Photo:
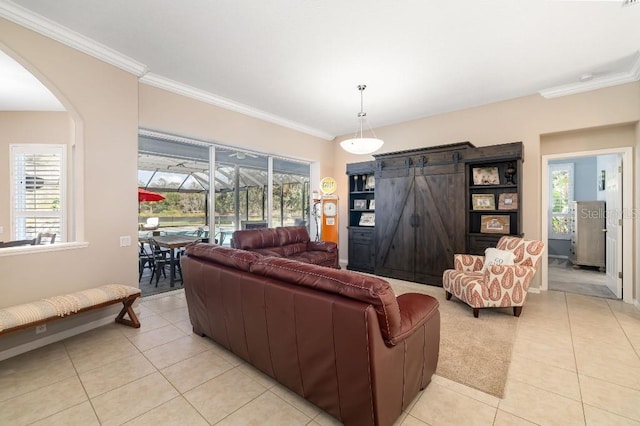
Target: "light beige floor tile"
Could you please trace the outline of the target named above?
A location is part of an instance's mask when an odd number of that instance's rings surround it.
[[[130,337],[131,342],[141,351],[145,351],[172,341],[185,336],[185,333],[184,333],[173,325],[169,325],[164,327],[141,333],[134,336]]]
[[[511,360],[509,371],[509,379],[525,383],[572,399],[576,401],[581,401],[580,390],[577,373],[572,371],[553,366],[535,360],[525,359],[520,357],[516,357]]]
[[[640,422],[622,416],[585,404],[584,407],[586,422],[586,426],[614,425],[619,426],[636,426],[640,425]]]
[[[242,362],[237,368],[238,370],[266,388],[268,389],[273,387],[277,385],[277,381],[246,362]]]
[[[290,390],[281,384],[277,384],[269,389],[269,390],[282,399],[293,406],[300,411],[309,417],[313,418],[322,411],[320,408],[305,399],[301,396]]]
[[[537,361],[545,363],[549,365],[573,371],[576,371],[576,363],[572,345],[556,345],[545,342],[517,338],[514,344],[512,354],[512,358],[518,357]]]
[[[185,393],[184,396],[200,413],[209,423],[216,423],[247,403],[266,391],[264,387],[235,368]]]
[[[640,365],[632,367],[619,362],[608,354],[602,354],[598,357],[594,352],[594,356],[577,356],[577,364],[579,374],[599,379],[627,387],[635,389],[640,391]]]
[[[191,358],[181,361],[161,370],[162,374],[182,393],[186,392],[227,371],[234,367],[210,349]]]
[[[131,338],[136,335],[140,334],[170,325],[171,323],[159,315],[160,314],[152,313],[151,314],[142,319],[140,317],[141,328],[126,327],[122,327],[122,334],[129,338]]]
[[[483,403],[469,397],[456,392],[436,383],[431,383],[425,390],[420,398],[408,414],[422,421],[432,425],[449,424],[453,425],[457,424],[474,425],[492,425],[496,412],[496,408]]]
[[[493,407],[497,407],[500,399],[494,396],[464,385],[443,377],[436,375],[432,376],[432,383],[436,383],[456,392],[469,397]]]
[[[160,313],[159,315],[171,323],[174,323],[182,321],[189,320],[188,311],[186,307],[176,309]]]
[[[401,423],[399,423],[403,426],[429,426],[428,424],[414,417],[409,414],[409,415],[405,416]]]
[[[505,398],[500,401],[499,408],[501,410],[535,423],[547,425],[579,425],[584,423],[584,417],[581,403],[579,402],[539,388],[518,381],[508,380]]]
[[[128,426],[168,425],[195,426],[207,426],[208,424],[204,418],[181,396],[180,396],[165,403],[124,424]]]
[[[172,324],[188,335],[192,335],[193,333],[193,327],[189,319],[186,319],[186,320],[175,322],[176,323]]]
[[[113,425],[120,424],[136,417],[178,396],[178,392],[171,385],[160,373],[154,373],[91,399],[100,422],[104,425]]]
[[[63,345],[55,345],[52,351],[42,348],[32,352],[39,356],[30,353],[0,362],[0,402],[68,378],[75,377],[76,372],[71,361],[66,352]]]
[[[0,403],[0,425],[23,425],[31,423],[67,409],[87,400],[86,394],[78,378],[72,377],[4,401]]]
[[[100,424],[92,407],[90,401],[86,401],[80,404],[62,411],[32,424],[35,426],[73,426],[77,425],[88,426],[99,426]]]
[[[393,426],[400,426],[404,421],[407,416],[408,418],[408,413],[406,412],[402,412],[400,416],[393,422]]]
[[[146,357],[151,361],[156,368],[162,369],[203,352],[210,350],[210,346],[204,342],[199,337],[192,335],[181,337],[143,352]]]
[[[265,426],[306,425],[311,419],[307,416],[271,392],[265,392],[221,421],[216,425],[256,425]]]
[[[155,372],[156,370],[152,364],[141,354],[137,353],[129,357],[107,364],[101,365],[97,368],[79,374],[81,380],[89,397],[92,398],[99,395],[134,381],[140,378]]]
[[[574,337],[574,347],[577,361],[587,361],[591,359],[598,359],[603,362],[619,363],[631,367],[640,368],[640,358],[626,338],[616,343],[599,341],[594,339],[586,339],[579,337]]]
[[[618,415],[640,421],[640,391],[625,387],[601,380],[581,375],[580,373],[579,377],[583,401],[586,404],[605,410]]]
[[[334,417],[323,411],[321,411],[313,420],[310,424],[318,424],[322,426],[339,426],[344,424]]]
[[[76,369],[79,373],[89,371],[99,366],[115,362],[136,354],[140,352],[126,337],[124,340],[113,341],[103,345],[91,346],[89,350],[73,355],[71,355],[71,359]]]
[[[163,297],[150,300],[143,300],[142,306],[156,313],[161,313],[171,311],[176,309],[181,308],[186,306],[186,300],[178,298],[172,297]]]
[[[532,426],[536,424],[522,418],[498,409],[495,420],[493,424],[495,426]]]
[[[64,344],[70,356],[75,356],[91,350],[93,347],[100,346],[111,344],[117,344],[125,339],[122,333],[122,329],[125,328],[120,326],[116,327],[109,325],[103,326],[69,338],[64,340]]]

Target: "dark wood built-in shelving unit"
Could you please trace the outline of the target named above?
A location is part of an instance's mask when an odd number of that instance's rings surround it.
[[[376,155],[375,161],[347,164],[349,180],[349,269],[440,286],[443,270],[453,267],[453,253],[483,254],[485,247],[493,247],[504,233],[487,233],[496,230],[495,226],[481,229],[482,216],[498,216],[497,220],[504,225],[498,232],[505,232],[507,222],[509,235],[521,235],[521,222],[522,201],[521,181],[523,150],[521,142],[477,148],[468,142]],[[474,185],[473,170],[479,168],[495,168],[494,184]],[[482,210],[474,209],[473,202],[474,194],[484,195],[484,199],[493,197],[495,208]],[[517,194],[517,207],[507,210],[499,207],[500,194]],[[375,226],[360,226],[363,213],[375,214]],[[373,173],[376,187],[368,189],[360,185],[363,176],[370,177]],[[513,173],[508,183],[504,173],[510,168]],[[375,210],[368,209],[371,200],[375,200]]]

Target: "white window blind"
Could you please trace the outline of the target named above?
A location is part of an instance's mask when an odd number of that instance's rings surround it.
[[[56,233],[55,242],[64,242],[66,238],[66,205],[65,201],[66,145],[15,144],[10,146],[11,154],[11,192],[12,238],[16,240],[34,239],[43,233]]]
[[[549,238],[554,239],[570,239],[570,233],[569,224],[570,220],[569,209],[569,203],[574,200],[574,163],[564,163],[560,164],[549,164]]]

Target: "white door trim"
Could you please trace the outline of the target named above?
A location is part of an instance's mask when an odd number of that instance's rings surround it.
[[[549,161],[553,160],[583,157],[595,157],[600,155],[617,154],[622,155],[623,170],[622,179],[622,200],[623,198],[621,217],[623,221],[622,255],[623,280],[622,278],[623,301],[627,303],[633,303],[633,241],[631,232],[633,224],[633,156],[631,147],[605,149],[557,154],[542,155],[541,174],[541,237],[543,242],[548,245],[548,206],[549,190],[548,171]],[[541,290],[548,291],[548,256],[543,256],[541,265],[542,279]]]

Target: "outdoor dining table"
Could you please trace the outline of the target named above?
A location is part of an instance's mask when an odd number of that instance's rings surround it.
[[[156,236],[152,238],[159,246],[170,249],[170,286],[173,287],[175,279],[175,250],[183,247],[193,242],[200,241],[201,237],[182,235],[168,235],[164,236]]]

